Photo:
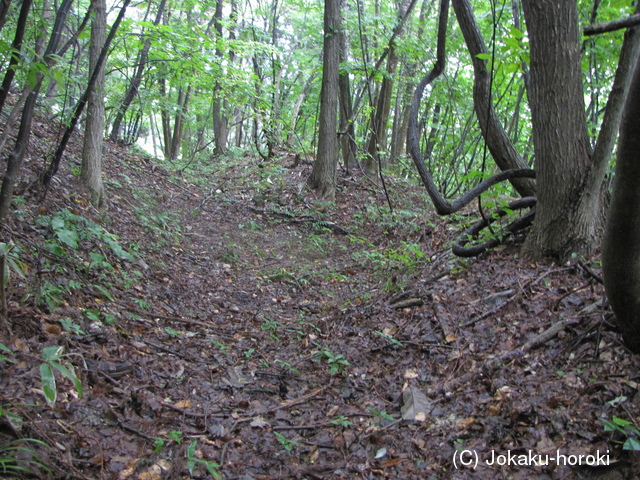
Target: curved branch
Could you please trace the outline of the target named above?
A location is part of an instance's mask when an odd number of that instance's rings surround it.
[[[524,158],[519,154],[499,120],[497,116],[493,105],[490,101],[490,75],[487,69],[487,60],[482,59],[477,56],[488,53],[484,40],[470,4],[469,0],[451,0],[461,30],[470,55],[474,70],[474,78],[473,97],[476,114],[484,139],[493,158],[500,170],[506,170],[527,169],[528,165]],[[517,192],[522,196],[530,196],[535,194],[535,186],[534,182],[523,180],[512,182]]]
[[[480,254],[502,243],[504,237],[523,229],[531,224],[534,220],[536,199],[535,197],[525,197],[512,202],[506,207],[498,209],[495,214],[485,219],[483,218],[462,232],[457,239],[452,247],[452,252],[456,255],[462,257],[472,257]],[[517,210],[530,207],[530,211],[525,214],[497,232],[493,237],[486,241],[468,248],[467,243],[481,231],[499,219],[507,215],[510,210]]]
[[[437,45],[436,62],[433,68],[421,81],[416,88],[412,101],[410,113],[407,137],[407,147],[420,176],[439,215],[446,215],[458,211],[492,186],[502,181],[517,178],[535,178],[535,172],[530,169],[514,169],[501,172],[485,180],[458,199],[451,203],[445,200],[438,191],[430,173],[426,167],[419,146],[418,113],[425,88],[437,78],[444,71],[446,44],[446,30],[448,15],[448,0],[441,0]]]

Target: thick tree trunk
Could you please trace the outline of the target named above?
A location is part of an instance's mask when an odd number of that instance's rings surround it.
[[[535,258],[546,257],[566,259],[573,253],[586,254],[596,245],[603,228],[603,216],[599,215],[602,200],[600,186],[596,184],[593,189],[587,189],[593,165],[586,121],[581,66],[581,58],[577,8],[575,0],[523,0],[523,6],[530,40],[531,74],[530,103],[532,116],[537,192],[536,220],[524,246],[525,253]]]
[[[312,173],[308,181],[309,186],[318,192],[321,197],[328,199],[335,199],[337,161],[339,153],[339,145],[337,133],[337,117],[339,86],[339,60],[340,42],[339,38],[340,20],[340,0],[324,0],[324,48],[323,71],[319,126],[319,134],[317,155],[313,165]]]
[[[612,201],[609,210],[603,244],[602,258],[605,288],[609,300],[617,319],[627,346],[636,353],[640,353],[640,190],[637,185],[640,174],[640,104],[640,63],[635,68],[633,81],[627,100],[624,118],[621,126]]]
[[[184,121],[188,110],[192,88],[191,86],[187,86],[186,92],[182,87],[179,90],[178,98],[177,102],[179,109],[175,116],[173,132],[171,138],[171,144],[169,150],[169,160],[173,161],[177,159],[179,155],[182,142],[182,138],[184,133]]]
[[[0,0],[0,32],[4,26],[6,22],[7,15],[11,5],[11,0]]]
[[[92,203],[100,210],[104,211],[106,207],[105,195],[102,180],[102,151],[105,121],[104,89],[105,84],[104,61],[97,74],[93,91],[89,94],[83,147],[82,166],[80,180],[87,188],[90,194]],[[92,23],[90,51],[90,76],[96,67],[106,38],[106,25],[107,19],[106,0],[92,0],[94,15]]]

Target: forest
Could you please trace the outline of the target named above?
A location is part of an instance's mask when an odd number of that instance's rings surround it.
[[[151,0],[0,0],[0,472],[2,478],[101,479],[464,479],[469,478],[640,479],[640,189],[640,3],[630,0]]]

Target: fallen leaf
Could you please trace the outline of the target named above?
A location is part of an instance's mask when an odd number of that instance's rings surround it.
[[[190,407],[191,405],[191,400],[187,399],[188,400],[183,400],[179,401],[174,404],[174,407],[182,409],[186,409]]]
[[[260,416],[258,416],[253,419],[250,424],[251,427],[259,428],[263,428],[267,427],[271,424],[270,423]]]
[[[241,365],[234,367],[229,367],[227,370],[229,377],[228,379],[223,379],[224,382],[233,387],[237,388],[241,388],[245,385],[252,382],[250,378],[243,374]]]
[[[403,404],[401,410],[402,418],[406,420],[419,421],[423,422],[427,420],[427,415],[433,410],[433,402],[421,391],[418,388],[410,386],[403,391]]]

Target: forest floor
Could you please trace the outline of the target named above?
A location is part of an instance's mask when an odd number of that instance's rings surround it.
[[[28,189],[55,144],[53,132],[37,123],[29,157],[24,165],[12,222],[2,232],[3,241],[15,242],[14,257],[24,263],[26,280],[14,273],[7,287],[10,334],[4,334],[5,359],[0,362],[1,445],[20,438],[39,439],[49,447],[22,441],[39,453],[19,452],[20,461],[40,478],[144,480],[184,478],[263,479],[352,479],[639,478],[640,456],[621,447],[636,434],[606,431],[601,418],[640,421],[640,360],[623,347],[604,297],[597,258],[562,264],[531,261],[520,257],[518,239],[473,259],[455,258],[448,247],[469,217],[437,218],[421,188],[399,179],[386,178],[394,213],[390,213],[384,195],[365,180],[341,173],[336,204],[319,201],[304,186],[311,167],[284,154],[265,164],[248,157],[212,162],[208,169],[175,173],[149,159],[108,143],[105,149],[105,177],[110,209],[100,215],[78,191],[79,146],[74,143],[44,202]],[[55,374],[57,398],[45,402],[47,364]],[[72,366],[83,385],[82,396],[56,365]]]

